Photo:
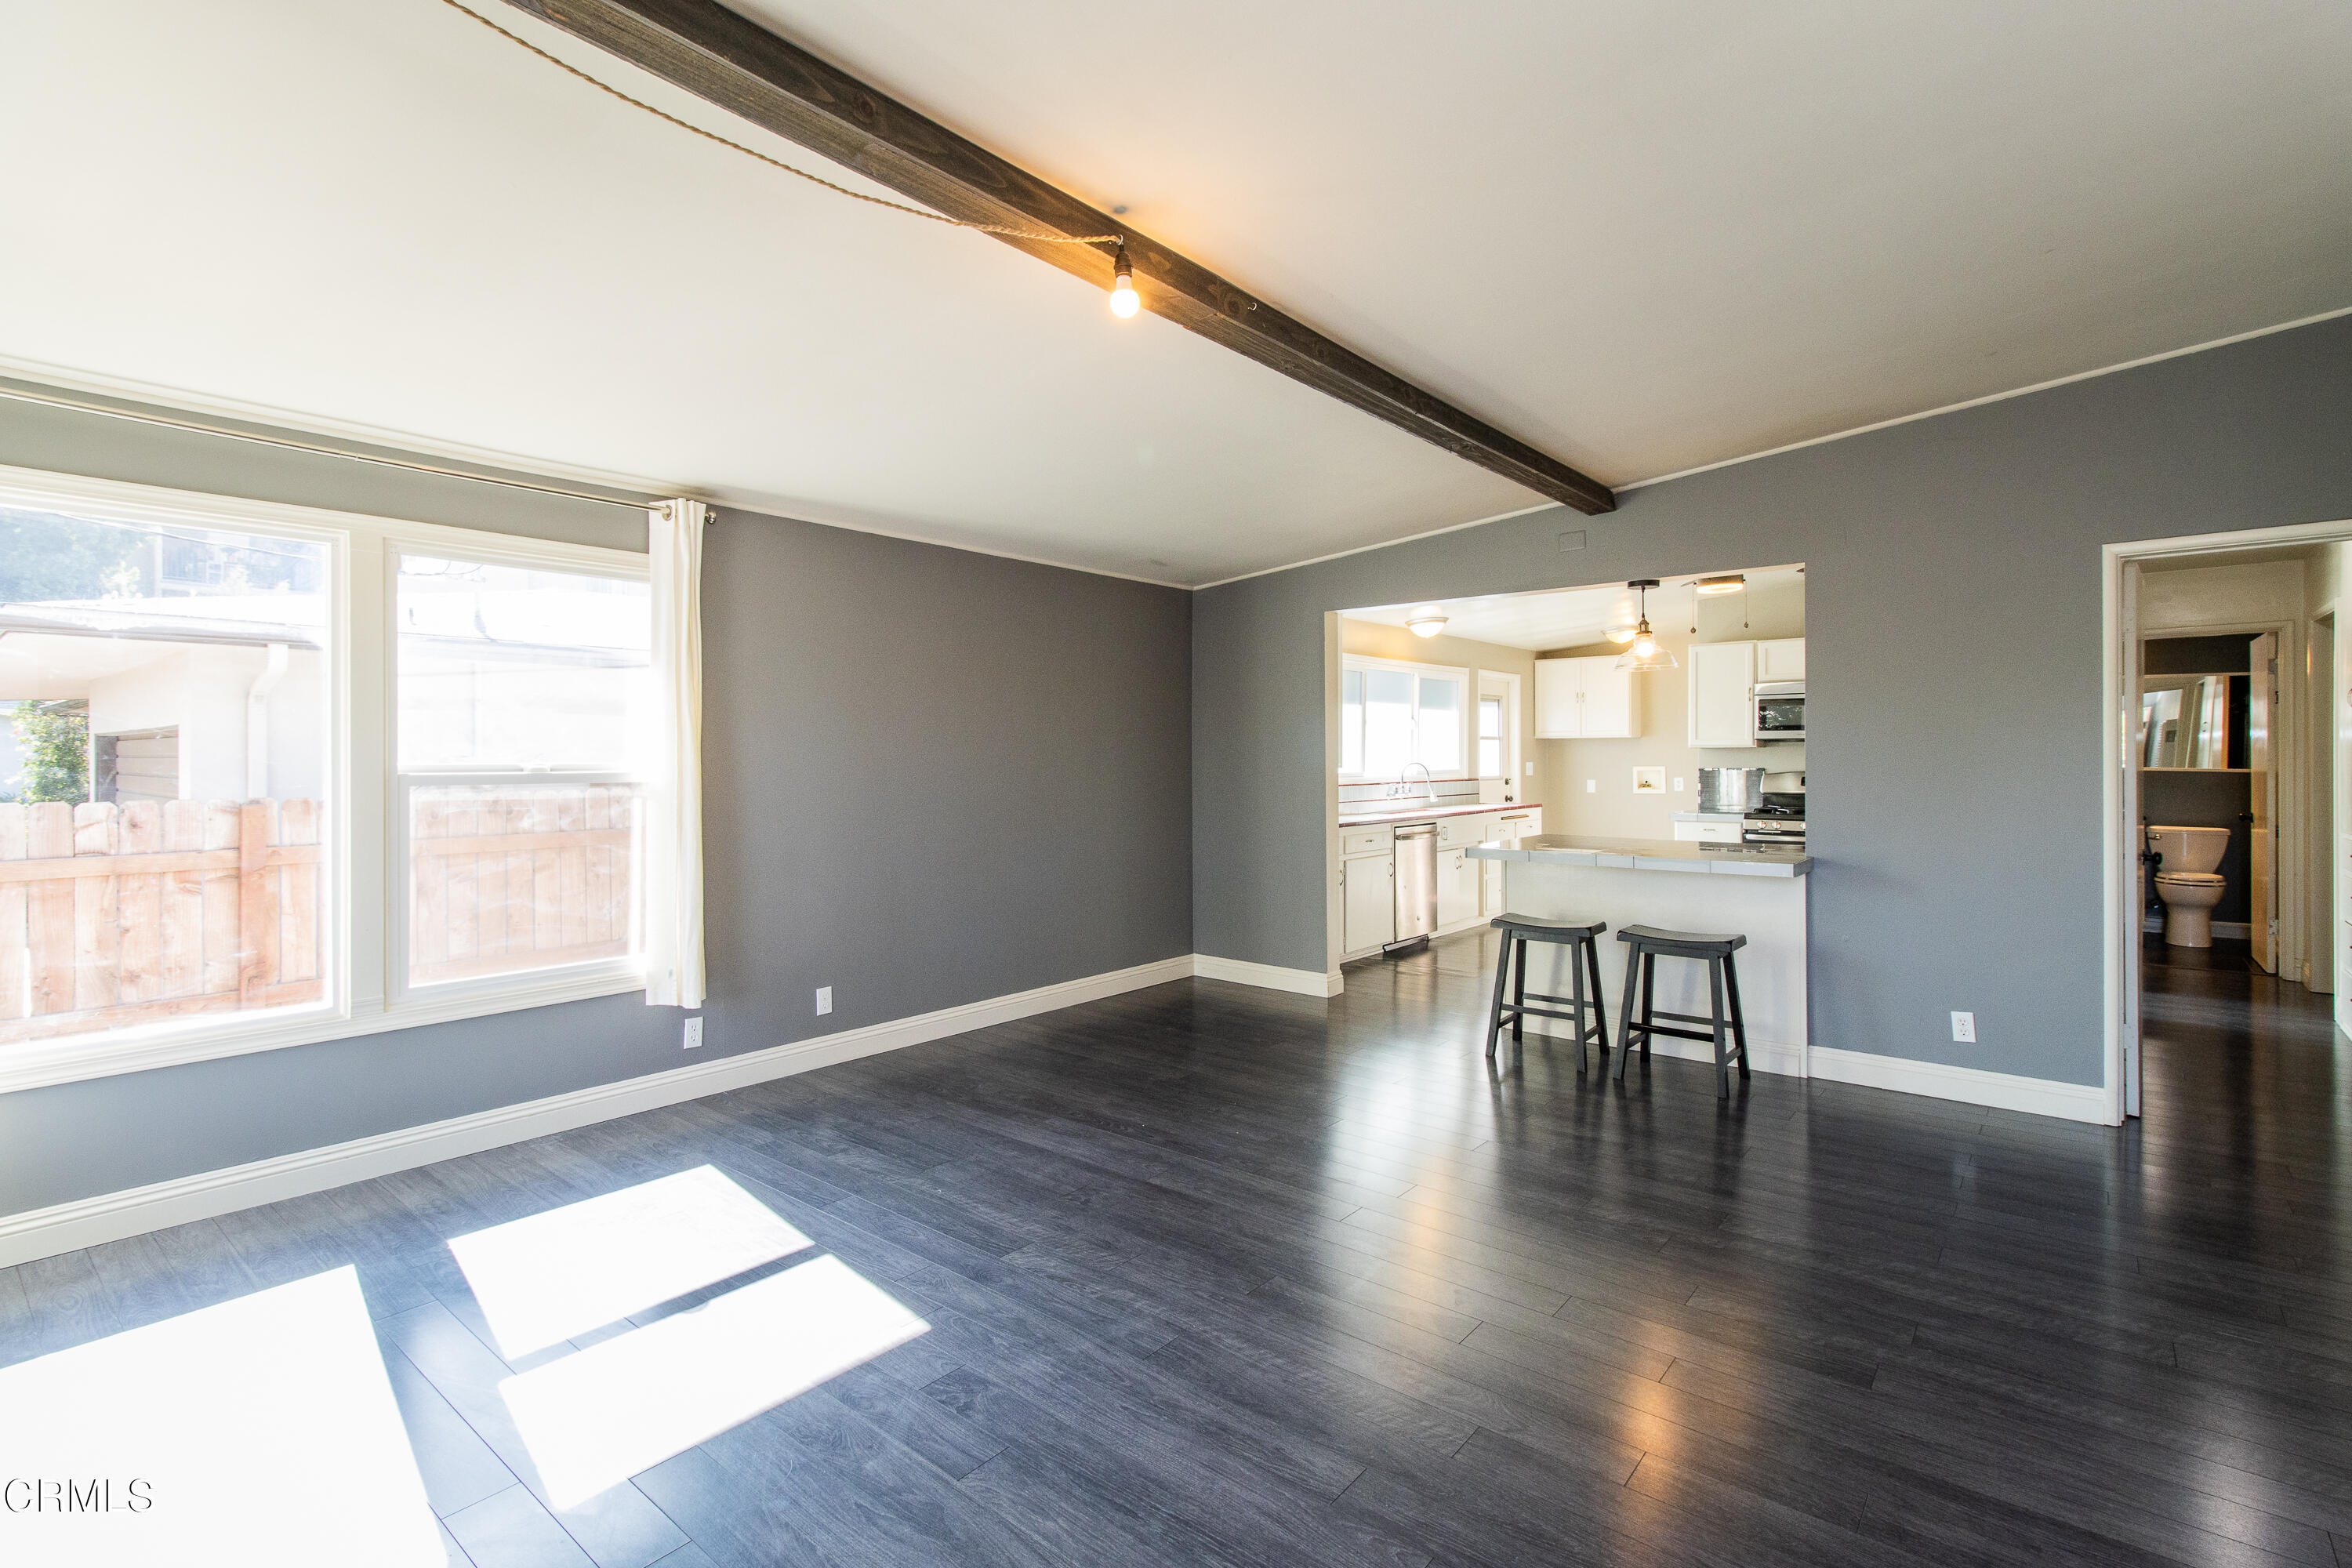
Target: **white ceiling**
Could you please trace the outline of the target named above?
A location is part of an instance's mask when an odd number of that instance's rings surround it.
[[[2335,0],[2201,5],[1538,3],[1441,8],[1393,0],[1201,1],[1177,10],[1065,0],[738,0],[743,9],[1155,235],[1378,360],[1617,484],[2352,305],[2352,9]],[[792,513],[1184,584],[1208,581],[1533,505],[1530,494],[1149,317],[1118,323],[1087,286],[989,240],[841,200],[614,104],[434,0],[0,0],[0,365],[552,468],[674,485]],[[494,18],[671,110],[854,184],[861,183],[488,0]]]
[[[1506,647],[1544,651],[1600,642],[1609,628],[1634,625],[1643,598],[1622,583],[1583,587],[1350,609],[1342,613],[1349,618],[1402,626],[1417,615],[1433,608],[1448,618],[1442,634]],[[1648,593],[1647,604],[1653,624],[1664,628],[1690,610],[1692,576],[1671,578]],[[1745,570],[1749,593],[1770,594],[1801,583],[1801,565]]]

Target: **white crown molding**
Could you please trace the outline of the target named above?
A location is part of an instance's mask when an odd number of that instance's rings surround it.
[[[1619,494],[1969,409],[2309,326],[2352,314],[2352,305],[2257,329],[1826,434],[1822,436],[1612,486],[1612,493]],[[1244,574],[1195,586],[1196,592],[1535,513],[1561,508],[1559,503],[1548,503]],[[1604,522],[1611,514],[1579,518],[1579,526]]]
[[[580,484],[655,497],[686,496],[714,505],[907,542],[1187,592],[1192,585],[1015,552],[951,538],[815,501],[736,488],[702,486],[589,468],[439,439],[416,434],[0,354],[0,378],[125,405],[109,416],[136,419],[142,409],[159,415],[180,413],[250,426],[252,438],[264,438],[272,432],[341,442],[384,455],[436,459],[486,471],[448,477],[496,483],[501,476]]]

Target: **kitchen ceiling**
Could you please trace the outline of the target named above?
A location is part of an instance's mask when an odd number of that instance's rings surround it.
[[[1200,2],[1178,11],[1040,0],[742,0],[740,9],[1165,241],[1430,389],[1612,483],[1624,483],[2352,305],[2351,6],[2286,0],[2257,7],[2024,4],[1724,5]],[[612,102],[433,0],[1,0],[0,368],[594,477],[656,482],[800,516],[1192,584],[1534,506],[1533,495],[1152,318],[1115,321],[1097,291],[992,241],[834,197]],[[849,184],[865,183],[489,0],[493,19],[660,107]]]
[[[1447,618],[1442,635],[1529,650],[1553,650],[1601,642],[1610,626],[1631,626],[1641,615],[1641,595],[1622,583],[1572,588],[1349,609],[1341,613],[1348,618],[1401,626],[1433,605]],[[1691,584],[1706,573],[1665,579],[1648,595],[1649,617],[1662,631],[1686,624],[1691,609]],[[1742,571],[1749,594],[1772,595],[1801,583],[1801,564]],[[1726,606],[1737,601],[1727,595],[1710,603]]]

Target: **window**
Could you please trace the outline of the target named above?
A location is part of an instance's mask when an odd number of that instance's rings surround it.
[[[1340,774],[1347,778],[1393,779],[1417,764],[1433,774],[1461,776],[1465,764],[1468,670],[1417,665],[1350,655],[1343,660],[1340,710]]]
[[[647,559],[641,554],[0,468],[0,1090],[642,988],[647,766],[656,746]]]
[[[649,754],[651,597],[646,581],[417,553],[398,556],[395,594],[398,784],[407,883],[404,983],[408,989],[635,956],[641,952],[641,763]]]
[[[1498,696],[1482,696],[1479,702],[1477,773],[1480,777],[1491,778],[1504,775],[1507,770],[1505,723],[1505,700]]]

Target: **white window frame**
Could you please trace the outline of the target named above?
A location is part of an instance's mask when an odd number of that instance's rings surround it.
[[[644,990],[642,961],[615,960],[432,986],[404,995],[404,961],[394,964],[407,898],[406,863],[391,810],[398,801],[393,555],[405,552],[650,580],[650,559],[641,552],[0,466],[0,503],[146,524],[227,530],[323,542],[329,553],[328,787],[332,831],[321,841],[331,895],[321,901],[320,952],[333,961],[327,999],[306,1006],[203,1016],[0,1047],[0,1093]]]
[[[1432,777],[1451,780],[1475,778],[1475,742],[1476,672],[1468,667],[1446,667],[1385,658],[1368,655],[1348,654],[1341,658],[1342,691],[1344,696],[1344,675],[1349,671],[1379,669],[1409,672],[1417,677],[1452,678],[1461,684],[1464,696],[1458,710],[1459,747],[1463,762],[1457,769]],[[1368,773],[1340,771],[1338,775],[1340,783],[1389,782]],[[1414,688],[1414,721],[1417,735],[1420,720],[1420,691],[1417,679]],[[1339,710],[1344,723],[1344,700]],[[1346,753],[1342,737],[1341,756]]]
[[[1483,669],[1477,672],[1478,692],[1473,704],[1498,696],[1504,702],[1504,773],[1500,776],[1516,779],[1519,776],[1522,721],[1521,709],[1521,678],[1516,673]],[[1475,773],[1477,760],[1474,751],[1479,740],[1474,717],[1472,727],[1472,752],[1470,764],[1474,776],[1486,776]]]
[[[493,565],[529,565],[628,581],[649,582],[649,556],[581,546],[562,546],[563,557],[533,547],[520,551],[502,548],[495,535],[487,546],[467,530],[440,531],[463,536],[462,543],[426,546],[404,528],[385,537],[383,559],[386,680],[383,715],[387,849],[385,989],[388,1005],[406,1006],[445,999],[454,1002],[576,982],[594,986],[610,978],[627,982],[619,990],[642,990],[645,984],[642,921],[635,921],[640,940],[637,955],[416,985],[408,981],[410,923],[414,901],[409,896],[409,790],[415,786],[626,783],[647,788],[653,781],[646,771],[562,767],[548,770],[428,766],[404,770],[399,766],[396,557],[406,553]],[[647,841],[640,836],[632,883],[641,900],[646,882],[643,861]]]

